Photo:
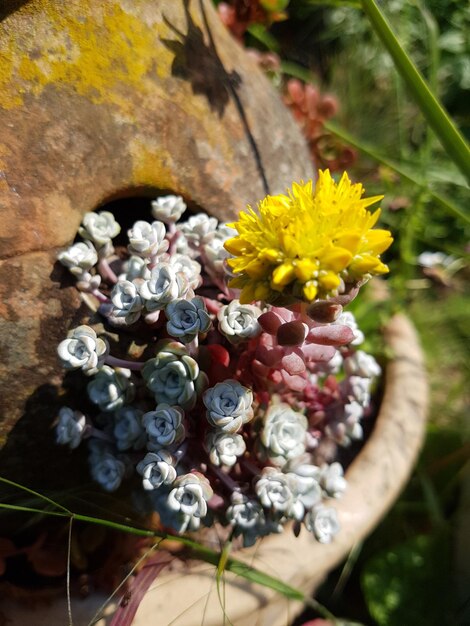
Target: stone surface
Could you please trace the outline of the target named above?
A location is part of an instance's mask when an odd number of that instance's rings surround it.
[[[0,9],[0,274],[0,375],[1,385],[0,448],[9,439],[0,456],[1,473],[40,487],[43,458],[50,458],[53,487],[61,487],[66,472],[54,471],[64,460],[52,445],[51,426],[59,404],[64,403],[55,347],[80,315],[78,297],[65,271],[54,262],[57,250],[73,241],[83,214],[116,197],[152,196],[158,189],[182,194],[193,209],[201,208],[223,220],[264,196],[267,189],[276,194],[296,180],[313,176],[308,154],[298,129],[268,81],[222,26],[209,0],[123,0],[98,3],[91,0],[34,0],[11,2]]]

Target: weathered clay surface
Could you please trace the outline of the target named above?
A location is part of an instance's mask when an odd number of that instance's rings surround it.
[[[54,265],[55,253],[73,240],[83,214],[114,198],[150,194],[160,189],[182,194],[193,207],[201,207],[223,220],[264,195],[267,187],[274,193],[284,190],[292,181],[312,177],[308,154],[297,128],[264,76],[224,29],[208,0],[129,0],[98,2],[90,0],[34,0],[13,3],[1,13],[0,32],[0,289],[0,374],[1,386],[0,449],[11,433],[0,459],[1,473],[39,485],[37,458],[50,455],[60,465],[64,460],[56,449],[48,449],[53,439],[49,430],[62,394],[55,348],[73,322],[79,302],[64,269]],[[17,463],[12,460],[15,449],[30,462]],[[53,473],[58,487],[64,472]]]

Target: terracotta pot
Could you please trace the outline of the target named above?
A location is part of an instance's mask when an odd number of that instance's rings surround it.
[[[313,167],[301,132],[274,88],[246,52],[234,41],[216,14],[211,0],[108,0],[101,2],[82,0],[20,0],[0,4],[0,352],[0,474],[39,490],[63,490],[77,484],[77,460],[56,447],[50,429],[61,403],[61,373],[55,350],[71,326],[80,324],[80,298],[67,271],[56,262],[57,251],[73,242],[83,214],[113,199],[139,196],[154,197],[158,191],[181,194],[193,210],[204,210],[222,220],[234,217],[248,203],[255,204],[266,192],[281,193],[295,180],[313,178]]]
[[[427,385],[422,354],[415,330],[406,317],[397,314],[385,328],[385,339],[392,355],[386,369],[384,398],[371,437],[347,471],[348,491],[335,505],[341,524],[341,531],[330,545],[319,544],[304,529],[297,539],[289,532],[267,538],[254,547],[237,553],[237,558],[311,595],[331,569],[341,562],[355,544],[366,537],[390,508],[408,479],[424,437],[427,411]],[[132,626],[147,626],[151,624],[179,626],[218,626],[223,623],[223,614],[217,592],[214,567],[200,562],[160,573],[141,602]],[[226,573],[224,586],[225,610],[232,623],[239,626],[286,626],[302,609],[301,604],[289,601],[271,590]],[[104,596],[94,596],[85,601],[73,600],[72,607],[75,626],[85,626],[104,600]],[[65,598],[42,611],[34,611],[35,626],[66,623],[67,607]],[[31,612],[10,606],[5,609],[12,626],[21,626],[31,620]],[[103,626],[112,620],[109,616],[97,623]],[[111,603],[106,612],[110,615],[114,611]]]

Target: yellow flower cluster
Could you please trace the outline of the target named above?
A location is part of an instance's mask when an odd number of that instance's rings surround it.
[[[230,287],[241,289],[240,301],[245,304],[257,299],[275,303],[298,300],[309,302],[334,296],[348,283],[355,282],[374,275],[388,273],[388,268],[380,259],[380,254],[390,246],[393,240],[388,230],[373,229],[380,215],[380,208],[372,214],[366,209],[384,196],[362,198],[364,190],[361,184],[353,184],[345,172],[337,185],[328,170],[320,171],[314,191],[312,181],[303,184],[294,184],[288,195],[268,196],[259,203],[257,212],[250,207],[239,215],[239,220],[231,225],[239,234],[225,242],[225,248],[234,256],[227,261],[235,277],[229,283]]]

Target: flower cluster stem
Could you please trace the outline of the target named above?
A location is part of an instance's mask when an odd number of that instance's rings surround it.
[[[107,259],[105,258],[100,258],[98,265],[98,270],[103,279],[115,284],[118,282],[118,278],[115,273],[112,269]]]
[[[109,302],[109,298],[103,293],[98,289],[94,289],[89,293],[95,297],[96,297],[99,302],[104,304]]]
[[[241,458],[239,459],[240,465],[246,469],[248,471],[255,476],[258,476],[261,472],[260,468],[253,463],[253,462],[246,458]]]
[[[211,464],[208,467],[219,479],[227,488],[231,493],[241,490],[239,486],[229,475],[224,472],[219,468]]]
[[[89,431],[87,433],[87,437],[91,437],[105,441],[109,443],[115,443],[115,441],[111,436],[107,434],[103,431],[93,427],[90,427]]]
[[[104,362],[112,367],[124,368],[132,370],[138,371],[142,369],[145,363],[143,362],[136,362],[118,358],[108,355]]]

